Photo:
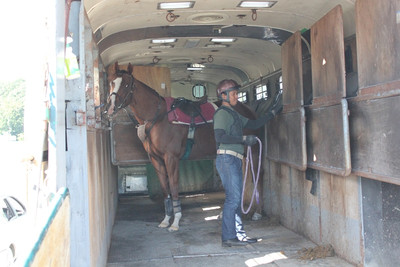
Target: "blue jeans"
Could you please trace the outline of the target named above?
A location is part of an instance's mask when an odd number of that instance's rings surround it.
[[[222,241],[236,238],[235,215],[236,213],[241,218],[241,209],[242,181],[242,160],[234,156],[226,154],[218,154],[216,158],[216,167],[221,179],[226,194],[225,201],[223,209],[222,226]]]

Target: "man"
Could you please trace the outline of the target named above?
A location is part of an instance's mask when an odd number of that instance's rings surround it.
[[[257,239],[247,237],[243,228],[241,217],[242,175],[242,162],[244,151],[244,145],[251,146],[257,142],[256,136],[252,135],[243,136],[243,128],[257,129],[262,126],[278,112],[281,111],[282,106],[276,111],[273,109],[266,115],[256,120],[250,120],[236,112],[233,108],[238,103],[238,91],[240,87],[236,81],[227,79],[220,82],[217,86],[217,96],[223,101],[221,106],[214,115],[214,130],[217,147],[216,167],[221,179],[226,195],[223,211],[222,222],[222,246],[228,247],[235,246],[243,246],[248,244],[257,242]]]

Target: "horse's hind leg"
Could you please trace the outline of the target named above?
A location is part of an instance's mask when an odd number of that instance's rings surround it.
[[[156,170],[161,186],[163,192],[164,200],[165,216],[163,220],[159,225],[158,227],[163,228],[167,228],[170,224],[169,222],[171,217],[173,216],[173,205],[172,200],[169,194],[167,175],[166,171],[165,166],[156,159],[152,157],[151,158],[151,159],[153,166]]]
[[[165,163],[168,175],[169,181],[169,186],[172,196],[173,208],[174,216],[174,220],[172,224],[168,230],[171,232],[180,230],[179,229],[179,223],[182,216],[181,209],[181,203],[179,199],[179,159],[176,157],[170,155],[165,157]]]

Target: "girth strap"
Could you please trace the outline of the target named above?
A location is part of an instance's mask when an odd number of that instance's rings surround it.
[[[190,126],[189,129],[187,139],[186,145],[185,152],[181,159],[184,160],[188,159],[192,150],[192,149],[194,142],[194,136],[195,128],[194,126]]]

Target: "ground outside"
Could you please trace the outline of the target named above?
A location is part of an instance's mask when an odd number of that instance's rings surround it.
[[[259,238],[260,242],[242,247],[221,247],[221,222],[218,218],[224,202],[224,192],[212,193],[185,195],[181,196],[183,216],[180,225],[179,231],[170,233],[167,229],[157,228],[164,216],[164,209],[162,200],[153,200],[146,196],[121,196],[112,235],[111,247],[109,251],[107,267],[124,266],[245,266],[354,266],[334,255],[333,249],[328,246],[318,246],[314,243],[280,225],[278,220],[264,217],[259,221],[244,220],[245,230],[249,236]]]

